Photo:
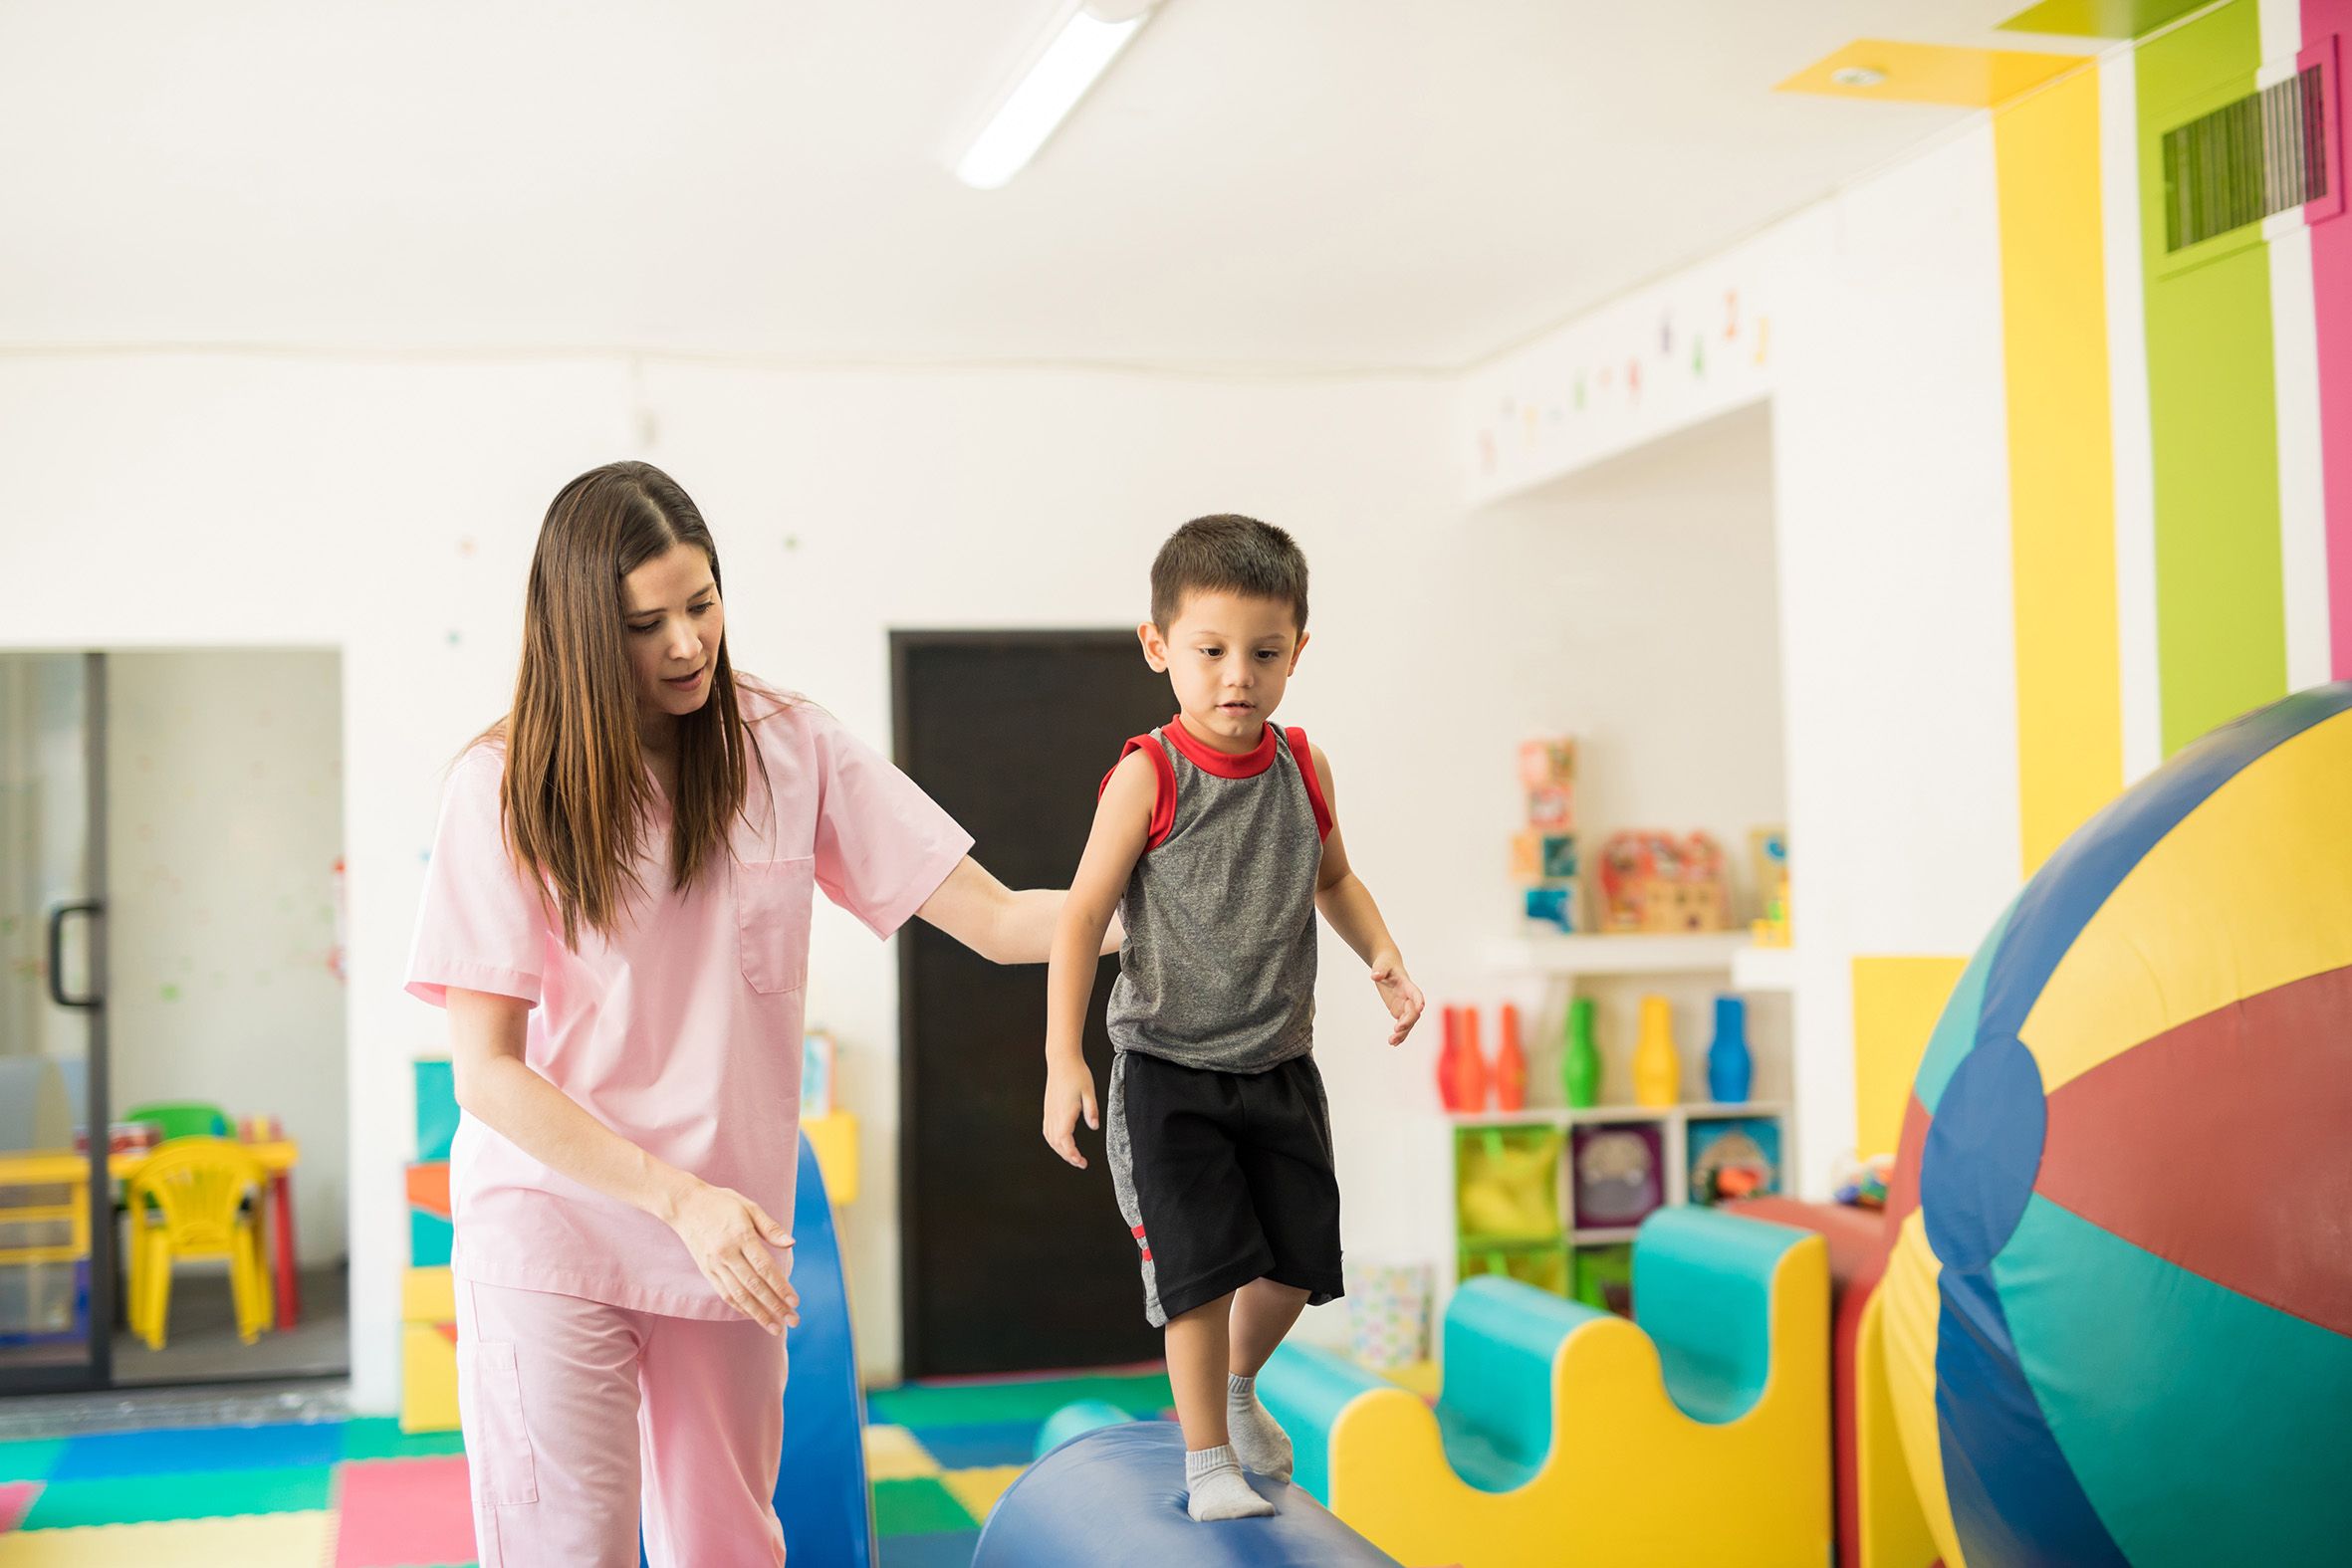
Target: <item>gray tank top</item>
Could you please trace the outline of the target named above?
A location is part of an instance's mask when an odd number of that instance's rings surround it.
[[[1119,906],[1126,934],[1105,1019],[1112,1044],[1188,1066],[1244,1073],[1265,1071],[1311,1049],[1317,947],[1314,895],[1321,862],[1324,811],[1301,732],[1267,727],[1273,754],[1258,773],[1232,778],[1195,762],[1160,728],[1127,744],[1153,753],[1162,790],[1154,818],[1155,839],[1137,861]],[[1256,757],[1230,761],[1249,767]]]

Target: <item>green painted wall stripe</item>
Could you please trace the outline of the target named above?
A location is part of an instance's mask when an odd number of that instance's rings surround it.
[[[2048,35],[2124,39],[2141,37],[2207,4],[2210,0],[2044,0],[1999,24],[2000,29]]]
[[[2181,272],[2164,273],[2161,133],[2187,110],[2204,111],[2215,93],[2251,93],[2259,57],[2257,0],[2235,2],[2141,48],[2137,56],[2143,243],[2154,478],[2157,621],[2162,743],[2168,756],[2218,725],[2286,691],[2283,590],[2267,246],[2256,242]]]

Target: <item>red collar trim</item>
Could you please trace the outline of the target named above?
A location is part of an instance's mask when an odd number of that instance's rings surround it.
[[[1262,741],[1251,752],[1235,755],[1217,751],[1191,736],[1178,715],[1162,727],[1162,732],[1179,753],[1201,770],[1214,776],[1229,779],[1246,779],[1262,775],[1273,765],[1278,745],[1274,726],[1262,725]]]

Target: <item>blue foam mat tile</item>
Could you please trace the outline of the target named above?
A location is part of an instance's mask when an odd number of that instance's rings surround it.
[[[307,1468],[332,1465],[344,1459],[344,1432],[337,1422],[239,1427],[170,1429],[78,1437],[67,1441],[47,1479],[68,1481],[186,1472]]]
[[[979,1424],[912,1427],[908,1429],[945,1470],[953,1470],[1029,1463],[1035,1456],[1034,1448],[1043,1424],[1034,1420]]]

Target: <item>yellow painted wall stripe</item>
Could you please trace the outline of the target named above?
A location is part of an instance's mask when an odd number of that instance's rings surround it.
[[[1856,956],[1850,964],[1856,1090],[1856,1150],[1865,1156],[1896,1152],[1910,1095],[1931,1035],[1969,961],[1966,957]]]
[[[2344,780],[2352,777],[2352,712],[2319,724],[2268,753],[2226,784],[2148,853],[2093,916],[2048,981],[2020,1032],[2051,1091],[2141,1041],[2250,995],[2352,964],[2352,925],[2344,915],[2352,890],[2352,812],[2345,809]],[[2158,976],[2163,984],[2115,985],[2116,974]]]
[[[2116,579],[2115,514],[2100,172],[2098,75],[2083,71],[1996,112],[1993,121],[1999,196],[2010,481],[2022,871],[2029,877],[2068,834],[2115,795],[2123,784],[2121,681]]]

